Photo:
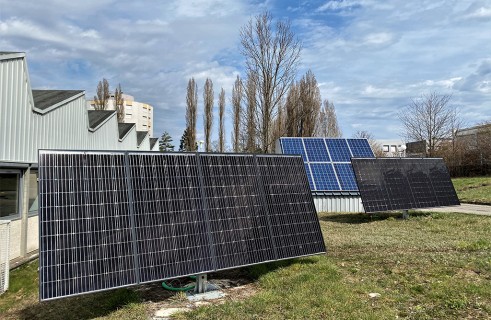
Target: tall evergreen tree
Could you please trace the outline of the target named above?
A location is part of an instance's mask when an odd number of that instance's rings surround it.
[[[170,151],[174,151],[174,146],[171,142],[173,141],[171,137],[167,131],[165,131],[162,135],[159,141],[159,149],[161,152]]]

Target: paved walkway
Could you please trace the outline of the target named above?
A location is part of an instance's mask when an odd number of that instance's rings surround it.
[[[459,206],[453,206],[441,207],[426,209],[421,209],[421,211],[444,212],[453,212],[471,214],[484,215],[491,216],[491,206],[470,204],[469,204],[464,203]]]

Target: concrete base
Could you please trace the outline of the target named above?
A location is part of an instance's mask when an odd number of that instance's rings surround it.
[[[219,287],[208,282],[206,284],[206,291],[203,293],[197,293],[191,290],[186,292],[187,297],[189,301],[193,302],[205,300],[210,300],[222,298],[226,294],[219,290],[220,289]]]

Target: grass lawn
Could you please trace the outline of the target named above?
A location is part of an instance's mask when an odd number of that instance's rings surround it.
[[[452,179],[455,188],[459,198],[461,202],[480,204],[484,204],[491,205],[491,177],[474,177],[470,178],[456,178]]]
[[[320,214],[320,220],[328,250],[328,255],[303,258],[239,269],[242,276],[250,282],[243,287],[253,291],[246,297],[230,295],[221,301],[194,309],[190,312],[178,314],[177,319],[393,319],[397,318],[418,319],[476,319],[491,318],[491,217],[473,215],[412,212],[409,220],[399,220],[400,213],[387,213],[372,217],[365,214]],[[41,303],[37,302],[37,261],[12,271],[10,290],[0,297],[0,318],[25,319],[149,319],[157,309],[163,306],[185,306],[190,303],[180,294],[162,291],[158,284],[122,289]],[[218,273],[210,276],[216,278],[225,273]],[[372,298],[371,293],[380,294]]]

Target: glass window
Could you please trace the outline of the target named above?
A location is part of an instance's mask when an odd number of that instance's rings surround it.
[[[383,145],[383,151],[385,152],[389,152],[389,145]]]
[[[14,215],[18,215],[19,211],[19,185],[20,177],[19,173],[0,172],[0,217],[4,217]]]
[[[391,145],[390,150],[390,152],[394,153],[397,152],[397,146],[395,145]]]
[[[28,211],[30,214],[35,213],[38,211],[38,171],[36,170],[31,169],[29,177],[29,198]]]

